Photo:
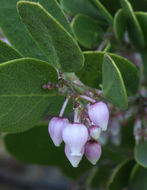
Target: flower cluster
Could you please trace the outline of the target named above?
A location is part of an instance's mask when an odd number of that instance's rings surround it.
[[[78,105],[75,109],[74,116],[74,122],[72,123],[71,124],[67,118],[63,118],[63,115],[64,111],[69,99],[69,96],[65,101],[60,112],[59,117],[54,117],[50,120],[48,129],[49,131],[50,136],[56,146],[60,146],[63,140],[65,144],[65,153],[68,159],[72,165],[73,167],[77,167],[83,156],[84,154],[88,160],[93,164],[97,164],[96,163],[99,159],[101,155],[101,146],[98,141],[99,138],[102,131],[106,131],[108,123],[109,117],[109,111],[106,104],[105,103],[101,101],[99,102],[95,102],[95,100],[91,100],[92,104],[87,104],[87,108],[84,112],[84,114],[79,114],[79,112]],[[89,100],[89,98],[85,96],[81,96],[81,98]],[[82,115],[82,119],[79,119],[79,115]]]

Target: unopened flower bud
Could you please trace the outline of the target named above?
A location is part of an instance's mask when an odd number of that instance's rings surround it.
[[[88,131],[85,125],[83,124],[77,123],[73,123],[75,124],[70,124],[66,125],[64,129],[63,130],[63,139],[65,143],[66,144],[68,145],[71,151],[71,156],[81,156],[82,154],[81,155],[82,148],[83,148],[85,144],[88,139]]]
[[[99,143],[94,141],[90,141],[86,143],[85,148],[85,155],[88,160],[94,165],[96,164],[99,159],[101,155],[101,147]]]
[[[69,145],[66,144],[65,147],[65,152],[66,156],[72,165],[74,167],[78,167],[78,165],[80,162],[84,153],[84,146],[81,151],[81,155],[79,156],[71,156],[71,151]]]
[[[48,129],[50,136],[52,139],[55,145],[56,146],[60,146],[61,142],[63,141],[62,136],[62,132],[64,127],[69,123],[68,119],[64,118],[57,117],[53,117],[50,121],[48,127]]]
[[[88,113],[91,120],[94,124],[98,126],[104,131],[106,131],[108,123],[109,117],[109,112],[108,108],[106,104],[102,102],[98,102],[93,104],[89,106],[88,107]]]
[[[101,132],[101,128],[97,126],[93,126],[89,128],[89,134],[92,139],[97,140],[99,139]]]

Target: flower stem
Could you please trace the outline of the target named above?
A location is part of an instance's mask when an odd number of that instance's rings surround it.
[[[79,121],[78,114],[79,108],[77,108],[79,107],[75,108],[74,113],[74,123],[78,123]]]
[[[66,107],[70,98],[68,95],[66,99],[64,102],[60,112],[59,117],[62,117],[64,113]]]
[[[85,95],[80,95],[79,98],[81,98],[91,102],[93,103],[97,102],[95,100]]]

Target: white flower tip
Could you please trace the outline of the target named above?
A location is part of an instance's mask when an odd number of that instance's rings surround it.
[[[82,156],[82,153],[75,153],[73,152],[69,154],[72,156]]]
[[[55,146],[58,147],[60,147],[61,143],[56,143],[58,142],[53,141]]]
[[[65,147],[65,153],[72,166],[76,168],[77,166],[78,168],[78,165],[82,158],[84,152],[84,148],[83,147],[82,152],[79,156],[75,155],[71,155],[71,151],[69,146],[66,144]]]
[[[99,161],[97,160],[88,160],[90,161],[92,165],[97,165],[95,164]]]
[[[97,141],[99,138],[101,134],[102,129],[101,128],[96,126],[93,126],[89,128],[89,134],[91,138]]]
[[[74,163],[71,162],[71,165],[75,168],[79,167],[78,166],[78,164]]]
[[[102,131],[106,131],[107,130],[107,126],[109,125],[102,125],[101,127]]]

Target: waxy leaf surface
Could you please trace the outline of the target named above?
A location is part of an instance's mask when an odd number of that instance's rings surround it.
[[[142,167],[137,164],[133,167],[130,177],[130,185],[129,189],[134,190],[146,190],[147,188],[147,169]]]
[[[117,40],[121,40],[123,39],[127,24],[127,17],[122,9],[119,9],[116,13],[114,19],[114,21],[113,26],[115,35],[117,39]]]
[[[103,30],[100,26],[98,21],[88,16],[84,15],[77,15],[74,19],[72,23],[72,29],[74,33],[77,40],[83,47],[91,49],[95,48],[99,47],[98,46],[101,42],[102,40]]]
[[[56,71],[52,66],[45,62],[34,59],[24,58],[18,59],[0,64],[0,123],[0,132],[18,132],[26,130],[32,127],[42,119],[45,114],[48,110],[49,102],[52,96],[57,94],[56,90],[46,91],[42,89],[42,85],[47,83],[49,81],[57,83],[57,75]]]
[[[145,83],[147,87],[147,47],[145,50],[141,52],[142,62],[143,66],[143,70],[144,76],[146,82]]]
[[[12,47],[6,43],[0,40],[0,63],[6,62],[7,61],[16,59],[21,58],[22,58],[22,55],[16,50]]]
[[[63,71],[67,72],[71,72],[79,70],[83,65],[84,58],[80,49],[73,37],[66,31],[54,17],[50,14],[38,3],[28,2],[24,1],[20,1],[17,5],[18,7],[19,13],[23,21],[30,33],[42,50],[47,58],[53,66],[59,68],[61,64],[61,66]]]
[[[147,150],[146,152],[147,148],[147,142],[141,142],[140,144],[136,145],[135,150],[135,158],[139,165],[143,166],[143,167],[147,168]]]
[[[24,25],[21,21],[16,8],[16,3],[17,5],[18,0],[0,0],[0,27],[3,31],[5,35],[9,40],[14,47],[21,52],[24,56],[29,57],[40,58],[38,59],[46,60],[45,56],[42,53],[39,47],[36,45],[34,41],[28,33]],[[58,4],[55,0],[30,0],[34,2],[38,2],[48,11],[49,11],[52,16],[56,18],[61,25],[63,25],[68,32],[72,33],[69,25],[66,20],[65,16],[63,12]]]
[[[61,0],[61,7],[68,13],[73,16],[77,15],[78,14],[84,14],[92,17],[97,18],[101,17],[101,14],[100,13],[91,2],[91,0],[71,0],[73,1],[65,0]]]
[[[83,83],[91,87],[95,88],[99,88],[99,85],[102,84],[102,65],[105,52],[98,52],[90,51],[88,52],[84,52],[85,61],[84,66],[80,71],[76,72],[76,74],[80,79]],[[139,84],[139,77],[137,68],[131,62],[124,58],[115,54],[109,53],[108,54],[114,61],[116,65],[121,73],[122,77],[124,81],[128,96],[129,95],[133,95],[137,93]]]
[[[136,12],[136,16],[139,23],[143,32],[145,38],[146,46],[147,48],[147,13],[145,12]]]
[[[55,96],[51,98],[49,104],[49,109],[48,114],[50,115],[54,115],[58,116],[61,110],[63,104],[66,98],[65,96]],[[73,101],[70,99],[65,110],[64,115],[69,113],[73,112]]]
[[[102,15],[104,19],[106,19],[107,22],[111,25],[113,25],[113,17],[112,16],[108,11],[99,0],[92,0],[92,1],[94,4],[98,9],[98,12],[99,10]]]
[[[119,164],[112,174],[112,175],[109,181],[107,186],[107,190],[121,190],[126,187],[128,186],[129,181],[129,177],[132,169],[135,163],[135,161],[133,160],[129,160],[131,159],[123,161],[121,164]]]
[[[121,74],[115,63],[111,57],[106,54],[105,56],[104,54],[103,67],[103,81],[102,79],[103,91],[104,97],[113,104],[123,110],[127,109],[128,106],[128,102],[127,95],[123,79],[122,78]]]
[[[140,50],[142,50],[145,46],[145,41],[144,37],[143,32],[138,21],[131,5],[128,0],[122,0],[120,1],[123,9],[125,13],[128,17],[128,28],[129,36],[131,40],[135,47],[139,49]]]

